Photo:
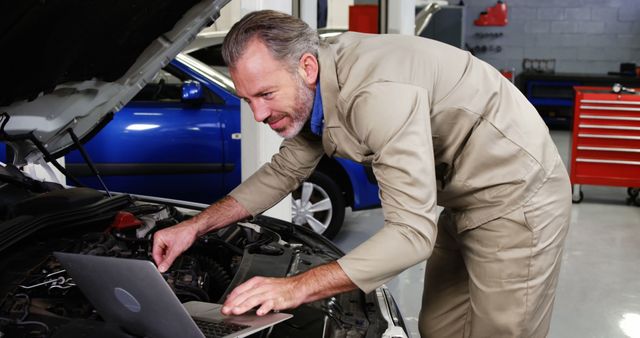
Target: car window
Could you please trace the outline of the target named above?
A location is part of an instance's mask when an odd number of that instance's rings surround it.
[[[157,73],[154,77],[132,100],[132,102],[181,102],[182,98],[182,86],[184,81],[192,79],[173,66],[169,65]],[[224,100],[220,97],[202,85],[203,95],[203,103],[224,104]]]
[[[189,53],[189,55],[202,62],[210,66],[217,67],[227,67],[222,57],[221,48],[222,50],[222,45],[212,45],[214,46],[205,47],[195,51]]]
[[[222,57],[221,52],[222,45],[212,45],[214,46],[205,47],[194,51],[189,53],[188,55],[206,64],[212,68],[222,73],[227,77],[230,78],[230,74],[228,68],[225,63]]]

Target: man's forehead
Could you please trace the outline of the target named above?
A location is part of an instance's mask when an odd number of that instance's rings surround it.
[[[243,53],[236,63],[234,67],[230,68],[231,77],[236,87],[238,95],[245,97],[259,94],[276,86],[286,78],[291,76],[288,71],[285,63],[274,58],[270,51],[259,39],[255,38],[249,42]]]

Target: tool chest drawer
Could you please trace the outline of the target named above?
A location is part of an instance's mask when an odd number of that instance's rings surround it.
[[[640,187],[640,95],[631,92],[621,93],[612,93],[610,87],[585,87],[577,86],[575,90],[574,117],[571,152],[570,176],[574,189],[574,203],[582,200],[581,184],[605,185],[633,187]]]

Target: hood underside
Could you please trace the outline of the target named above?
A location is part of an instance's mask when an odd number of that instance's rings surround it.
[[[228,0],[129,0],[125,1],[99,0],[17,1],[13,0],[0,5],[0,42],[3,52],[0,58],[4,67],[4,80],[0,86],[0,138],[10,144],[16,154],[14,162],[18,165],[36,161],[43,157],[47,159],[58,157],[71,150],[73,144],[69,129],[80,139],[87,138],[100,123],[128,102],[155,74],[158,70],[174,58],[195,36],[202,28],[213,23]]]

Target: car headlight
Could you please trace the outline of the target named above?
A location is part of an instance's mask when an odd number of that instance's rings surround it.
[[[398,308],[392,296],[387,287],[384,285],[376,289],[376,294],[382,315],[388,324],[386,331],[382,335],[383,338],[407,338],[406,329]]]

